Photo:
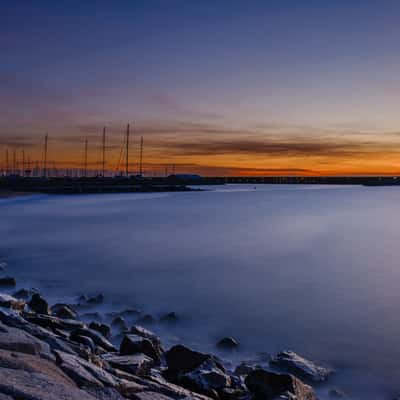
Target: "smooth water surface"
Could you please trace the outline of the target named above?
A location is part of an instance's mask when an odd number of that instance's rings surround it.
[[[229,185],[202,192],[159,194],[126,194],[67,196],[38,196],[0,200],[0,259],[9,262],[9,272],[23,282],[29,282],[55,298],[102,290],[110,304],[140,307],[156,315],[173,310],[182,315],[182,322],[171,329],[156,325],[151,329],[164,333],[168,344],[181,341],[199,349],[214,351],[215,341],[225,335],[232,335],[241,342],[241,351],[233,359],[250,358],[260,352],[272,353],[288,348],[333,367],[338,370],[328,384],[318,389],[323,398],[329,388],[341,387],[356,399],[391,398],[400,391],[400,323],[399,319],[400,291],[400,187],[377,188],[336,186],[268,185],[249,186]]]

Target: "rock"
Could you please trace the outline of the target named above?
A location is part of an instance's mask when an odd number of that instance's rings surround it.
[[[161,322],[176,322],[178,321],[178,317],[176,313],[175,312],[171,312],[161,316],[160,319]]]
[[[131,397],[133,400],[173,400],[173,398],[164,395],[160,393],[148,391],[144,392],[140,392],[135,394]]]
[[[149,339],[136,335],[130,334],[126,334],[123,339],[120,346],[120,355],[130,355],[135,354],[142,353],[152,358],[155,362],[160,363],[162,354],[162,350],[160,346],[159,346]]]
[[[146,314],[137,320],[137,323],[146,324],[151,324],[155,323],[155,320],[153,316],[149,314]]]
[[[102,334],[105,338],[109,339],[111,336],[111,330],[109,326],[102,323],[92,322],[89,324],[89,328],[98,332]]]
[[[161,341],[159,337],[157,335],[150,331],[138,325],[133,325],[130,330],[130,333],[146,338],[159,345],[161,345]]]
[[[317,400],[317,399],[312,388],[301,381],[292,375],[286,374],[279,374],[261,369],[255,369],[246,377],[245,382],[247,387],[253,395],[254,400],[274,400],[280,398],[280,399],[303,400]]]
[[[40,340],[26,332],[22,330],[8,326],[7,326],[0,322],[0,349],[35,355],[41,355],[45,356],[50,353],[50,348],[48,344]]]
[[[71,340],[74,335],[78,335],[90,337],[96,345],[101,347],[105,350],[109,352],[114,352],[118,350],[100,333],[92,329],[86,328],[79,328],[72,332],[71,335]]]
[[[100,367],[79,357],[56,350],[54,352],[56,355],[57,363],[60,367],[79,387],[92,386],[97,386],[104,387],[102,386],[116,387],[118,383],[117,379]]]
[[[5,262],[0,262],[0,271],[4,271],[7,267],[7,263]]]
[[[255,369],[255,367],[249,364],[243,362],[237,366],[234,371],[234,374],[238,376],[245,376],[247,375]]]
[[[299,377],[310,381],[317,382],[325,381],[331,373],[332,371],[328,369],[318,365],[311,361],[306,359],[291,351],[283,351],[276,356],[271,359],[270,364],[275,367],[286,372],[290,372]]]
[[[104,295],[101,293],[94,296],[86,298],[86,303],[89,304],[100,304],[104,302]]]
[[[156,375],[151,375],[148,377],[141,377],[129,375],[129,384],[126,390],[126,397],[132,398],[137,395],[145,392],[158,393],[175,399],[190,400],[210,400],[210,398],[201,394],[195,393],[165,380],[162,376]]]
[[[13,287],[16,286],[16,282],[15,278],[11,277],[3,277],[1,278],[0,279],[0,286],[9,286]]]
[[[47,302],[40,294],[36,293],[35,292],[32,296],[31,300],[28,302],[28,306],[35,312],[39,314],[43,314],[47,315],[50,314],[49,306]]]
[[[224,388],[229,388],[231,385],[231,377],[221,370],[220,370],[213,359],[209,358],[192,371],[188,372],[184,374],[179,377],[179,382],[191,389],[205,393],[209,393],[213,390],[221,390]]]
[[[78,335],[76,335],[72,338],[71,336],[71,340],[75,341],[73,342],[79,343],[85,346],[90,349],[91,352],[95,352],[96,350],[96,346],[92,339],[86,336]]]
[[[17,291],[13,294],[13,297],[20,299],[28,300],[35,292],[32,290],[25,289],[21,289]]]
[[[4,294],[0,294],[0,306],[17,310],[21,310],[25,307],[25,302],[22,300],[17,299],[9,295]]]
[[[168,368],[168,373],[174,375],[181,373],[186,373],[194,370],[206,361],[212,359],[216,362],[216,364],[221,371],[225,372],[225,369],[221,363],[214,357],[210,355],[201,353],[190,349],[182,345],[176,345],[166,352],[166,360]]]
[[[232,350],[238,347],[238,343],[234,338],[230,337],[226,337],[222,339],[217,343],[217,347],[221,349],[228,350]]]
[[[31,315],[27,314],[25,317],[28,321],[43,327],[47,329],[51,329],[53,330],[57,329],[64,330],[73,330],[79,328],[83,328],[86,326],[83,322],[73,319],[63,319],[53,316],[43,314],[39,315]]]
[[[119,316],[116,316],[111,323],[112,326],[119,329],[120,330],[126,330],[127,328],[126,323],[123,317]]]
[[[70,305],[66,304],[59,303],[54,305],[51,308],[51,313],[59,318],[66,319],[77,319],[77,314]]]
[[[2,322],[10,327],[16,328],[25,332],[44,342],[53,349],[60,350],[72,354],[78,354],[82,357],[87,357],[86,351],[85,351],[79,346],[71,342],[65,340],[40,326],[30,323],[19,315],[16,311],[9,309],[4,309],[0,308],[0,319]]]
[[[131,374],[138,375],[148,375],[151,369],[154,365],[154,360],[151,358],[143,354],[125,355],[122,356],[111,353],[106,354],[102,354],[101,358],[108,362],[112,367],[116,368]]]
[[[57,312],[56,316],[59,318],[66,319],[77,319],[77,313],[72,310],[72,309],[66,306],[65,306]]]
[[[96,400],[96,398],[82,390],[77,388],[74,382],[67,376],[52,362],[38,358],[39,357],[19,353],[17,354],[4,351],[0,351],[0,393],[5,394],[0,396],[1,400],[6,400],[9,395],[10,399],[33,400]]]

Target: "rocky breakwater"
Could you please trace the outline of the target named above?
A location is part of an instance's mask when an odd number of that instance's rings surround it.
[[[123,318],[131,315],[140,320],[140,313],[134,309],[111,315],[119,318],[116,327],[100,322],[88,319],[100,316],[90,308],[103,301],[103,297],[81,299],[78,304],[51,304],[37,291],[19,291],[14,295],[0,293],[0,399],[37,400],[107,399],[116,400],[128,399],[143,400],[205,400],[209,399],[224,400],[264,400],[281,399],[314,400],[316,396],[309,382],[319,382],[327,378],[329,371],[291,352],[281,353],[271,360],[271,368],[250,363],[243,363],[234,370],[229,369],[223,361],[214,355],[199,352],[180,344],[165,350],[160,338],[145,328],[134,324],[129,327]],[[231,339],[222,342],[230,351],[239,344]],[[300,376],[305,377],[308,383],[303,383]]]

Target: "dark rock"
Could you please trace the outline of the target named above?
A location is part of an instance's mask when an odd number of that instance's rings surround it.
[[[204,354],[190,349],[182,345],[176,345],[166,352],[166,360],[168,368],[168,373],[173,374],[186,373],[194,370],[206,361],[211,359],[215,361],[217,366],[221,371],[225,372],[225,369],[221,363],[214,357],[208,354]]]
[[[102,334],[105,338],[109,339],[111,336],[111,330],[109,326],[102,323],[92,322],[89,324],[89,328],[94,330]]]
[[[35,312],[39,314],[44,314],[48,315],[50,313],[49,306],[47,302],[40,294],[36,293],[35,292],[32,296],[31,300],[28,302],[28,306]]]
[[[223,400],[248,400],[249,398],[247,390],[243,389],[244,388],[239,389],[235,388],[224,388],[221,390],[219,390],[218,394],[220,399]]]
[[[283,351],[276,356],[271,359],[270,364],[275,367],[286,372],[290,372],[299,377],[310,381],[317,382],[325,381],[331,373],[332,371],[328,369],[318,365],[311,361],[306,359],[291,351]]]
[[[238,347],[238,343],[234,338],[230,337],[226,337],[222,339],[217,343],[217,347],[218,347],[221,349],[228,350],[232,350]]]
[[[151,358],[143,354],[125,355],[122,356],[110,353],[106,354],[102,354],[101,358],[108,362],[112,367],[116,368],[129,373],[142,376],[149,374],[150,370],[154,365],[154,360]]]
[[[86,328],[79,328],[72,332],[71,335],[71,339],[74,335],[78,335],[90,337],[96,345],[101,347],[105,350],[110,352],[114,352],[118,350],[100,333],[92,329]]]
[[[0,294],[0,306],[17,310],[21,310],[24,308],[25,304],[26,303],[22,300],[16,299],[17,298],[4,294]]]
[[[59,318],[68,319],[77,319],[77,314],[74,309],[74,306],[69,304],[62,303],[58,303],[52,306],[51,307],[51,313]]]
[[[161,345],[161,341],[159,337],[157,335],[150,331],[138,325],[133,325],[130,330],[130,333],[146,338],[159,345]]]
[[[245,376],[247,375],[255,369],[255,367],[249,364],[243,362],[237,366],[234,371],[234,374],[238,376]]]
[[[77,343],[79,343],[85,346],[91,350],[89,351],[95,352],[96,350],[96,346],[91,338],[86,336],[80,335],[75,335],[71,337],[70,338],[70,339]]]
[[[120,355],[130,355],[135,354],[142,353],[152,358],[155,362],[160,363],[162,354],[162,349],[149,339],[137,335],[129,334],[124,336],[120,346]]]
[[[56,316],[63,319],[76,319],[77,317],[77,313],[67,306],[66,306],[62,308],[57,312]]]
[[[249,374],[245,379],[245,383],[247,387],[253,395],[254,400],[273,400],[279,398],[295,400],[315,400],[317,399],[312,388],[301,381],[292,375],[286,374],[279,374],[260,369],[256,369]]]
[[[32,290],[25,289],[21,289],[17,291],[13,294],[13,297],[20,299],[28,300],[35,292]]]
[[[0,286],[9,286],[13,287],[16,286],[16,282],[15,278],[11,277],[3,277],[1,278],[0,279]]]
[[[186,373],[179,376],[179,382],[190,389],[204,393],[208,394],[213,390],[221,390],[225,388],[229,388],[231,385],[231,377],[228,375],[218,367],[213,359],[209,358],[192,371]]]
[[[100,293],[94,296],[87,298],[86,303],[89,304],[100,304],[104,302],[104,295]]]
[[[119,329],[120,330],[126,330],[127,328],[126,323],[123,317],[119,316],[116,316],[111,323],[112,326]]]
[[[137,323],[146,324],[151,324],[155,323],[155,320],[153,316],[149,314],[146,314],[137,320]]]
[[[178,317],[176,313],[175,312],[171,312],[161,316],[160,319],[161,322],[176,322],[178,321]]]

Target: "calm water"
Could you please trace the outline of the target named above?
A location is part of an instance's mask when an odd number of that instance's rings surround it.
[[[400,323],[399,316],[400,294],[400,188],[385,188],[300,186],[235,186],[231,185],[200,193],[98,195],[62,197],[39,196],[0,200],[0,257],[9,263],[10,272],[22,281],[44,288],[44,292],[55,298],[102,290],[106,294],[109,307],[138,306],[156,315],[173,310],[182,315],[183,321],[171,329],[157,325],[151,328],[163,334],[168,344],[183,340],[192,346],[204,350],[212,350],[216,340],[225,334],[237,337],[241,344],[241,352],[233,358],[251,358],[259,352],[274,352],[288,348],[337,368],[337,373],[327,385],[318,389],[323,398],[328,388],[340,387],[357,399],[391,398],[400,391]]]

